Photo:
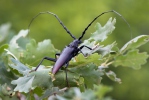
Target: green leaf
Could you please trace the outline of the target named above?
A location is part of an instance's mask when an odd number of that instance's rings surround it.
[[[108,86],[102,85],[97,85],[99,86],[95,85],[94,84],[94,89],[90,90],[92,89],[87,89],[86,91],[81,93],[79,89],[79,88],[74,87],[76,88],[71,88],[66,92],[62,95],[53,96],[48,99],[61,100],[113,100],[112,98],[108,97],[104,97],[106,94],[107,93],[111,91],[112,89],[113,88]]]
[[[38,70],[34,72],[30,72],[29,74],[19,78],[17,80],[13,80],[11,83],[15,85],[17,85],[14,90],[15,91],[23,92],[27,93],[31,90],[33,90],[37,87],[41,87],[43,89],[48,89],[52,87],[53,85],[52,80],[49,74],[47,73],[49,73],[49,69],[42,69]]]
[[[17,78],[16,74],[15,76],[14,73],[12,71],[8,71],[6,68],[2,67],[2,64],[0,64],[1,65],[0,70],[0,84],[3,84],[8,83],[6,84],[12,87],[12,85],[10,84],[10,80],[11,81]]]
[[[84,78],[83,77],[79,77],[79,79],[78,84],[81,92],[84,92],[85,90],[84,83],[85,85]]]
[[[111,17],[106,24],[102,27],[98,22],[96,26],[97,30],[93,33],[92,33],[90,38],[85,40],[84,41],[80,46],[85,45],[93,49],[94,50],[89,50],[89,49],[84,47],[81,51],[82,51],[84,55],[89,55],[95,52],[97,52],[101,51],[103,55],[103,56],[107,54],[107,51],[110,51],[111,47],[112,49],[113,44],[109,45],[105,47],[97,45],[99,44],[97,43],[103,42],[106,38],[107,40],[107,36],[112,33],[112,32],[115,28],[114,24],[116,23],[116,19],[113,19],[113,21]],[[109,47],[110,45],[110,49]]]
[[[115,28],[115,26],[114,26],[116,22],[116,21],[115,17],[112,21],[112,17],[111,19],[110,17],[106,24],[102,27],[98,22],[96,28],[98,29],[93,33],[92,33],[90,38],[88,39],[90,40],[94,40],[99,42],[103,42],[106,38],[107,40],[107,35],[111,34],[112,32]]]
[[[146,52],[142,53],[139,53],[139,50],[131,50],[133,51],[129,51],[126,55],[119,55],[119,56],[115,58],[115,60],[113,64],[116,66],[119,66],[130,67],[134,69],[139,69],[142,67],[140,66],[144,64],[148,61],[146,61],[149,56]]]
[[[27,93],[31,90],[35,88],[32,87],[33,79],[34,81],[34,76],[23,76],[25,77],[20,77],[16,80],[14,80],[10,83],[16,85],[17,85],[14,90],[15,91],[23,92]]]
[[[101,85],[96,86],[98,85],[95,85],[95,94],[98,98],[98,100],[106,100],[104,97],[106,94],[107,93],[111,91],[112,91],[113,88],[112,87],[100,84]],[[110,98],[110,99],[107,100],[114,100]]]
[[[28,33],[28,30],[21,30],[19,33],[10,40],[10,48],[19,48],[19,46],[17,42],[17,40],[21,38],[22,37],[26,37]]]
[[[22,37],[24,36],[20,37],[21,38],[17,39],[17,41],[16,41],[19,47],[24,50],[26,49],[26,44],[30,42],[30,39],[26,37]]]
[[[9,55],[17,60],[19,59],[11,52],[7,49],[5,49],[5,50],[7,54],[8,55]]]
[[[5,53],[3,53],[0,58],[0,84],[6,84],[6,82],[9,87],[13,87],[13,86],[10,82],[14,79],[15,79],[19,76],[17,76],[12,72],[14,71],[11,71],[8,65],[8,58]]]
[[[12,88],[10,88],[7,84],[1,85],[0,83],[0,100],[17,100],[17,96],[15,96],[15,93]]]
[[[49,89],[45,91],[43,95],[38,99],[41,100],[50,96],[53,95],[57,94],[57,96],[63,94],[67,89],[68,88],[59,89],[58,87],[54,87],[51,89]]]
[[[130,49],[134,49],[139,47],[148,42],[149,42],[149,35],[141,35],[139,36],[138,36],[126,43],[120,50],[121,53],[123,53],[128,50]]]
[[[30,74],[31,76],[35,76],[34,81],[33,79],[32,87],[35,87],[33,88],[37,87],[41,87],[43,89],[51,89],[52,86],[53,88],[53,84],[51,76],[49,75],[49,71],[50,73],[52,68],[51,67],[49,68],[45,68],[44,66],[40,66],[37,71],[31,72]],[[41,81],[42,79],[42,83]]]
[[[66,79],[66,71],[62,70],[59,70],[55,75],[55,80],[53,82],[54,86],[57,87],[62,88],[67,86]],[[71,68],[67,68],[67,80],[68,84],[70,87],[74,87],[78,86],[79,78],[79,74],[75,72],[72,71]]]
[[[65,71],[61,70],[59,70],[54,76],[55,80],[53,82],[54,86],[57,87],[62,88],[66,86],[66,75]],[[68,78],[69,82],[70,85],[70,81],[72,77],[69,75],[68,76],[69,72],[67,72],[67,73]]]
[[[38,70],[30,72],[32,71],[29,68],[18,61],[12,58],[13,59],[11,59],[14,64],[10,64],[10,68],[11,67],[17,70],[22,74],[24,75],[23,77],[19,77],[17,80],[13,80],[11,83],[15,85],[17,85],[14,90],[15,91],[23,92],[27,93],[31,90],[35,89],[37,86],[42,88],[44,89],[48,89],[52,87],[53,85],[51,77],[49,74],[49,71],[51,71],[51,68],[48,68],[48,69],[42,66],[39,67]]]
[[[111,53],[112,51],[113,53],[112,49],[116,44],[116,42],[113,42],[112,44],[105,46],[99,46],[90,52],[93,53],[97,53],[102,55],[102,57],[103,57]]]
[[[11,58],[12,63],[9,64],[11,68],[12,67],[14,69],[18,70],[18,72],[24,75],[28,74],[30,70],[28,67],[18,61],[18,60]]]
[[[36,42],[33,38],[26,46],[26,51],[22,52],[21,61],[30,65],[35,65],[35,66],[40,62],[43,57],[48,56],[52,58],[55,58],[55,53],[59,52],[58,50],[54,48],[53,43],[52,45],[51,40],[44,40],[43,42],[39,42],[37,45]],[[50,60],[48,64],[51,63]]]
[[[93,85],[95,84],[99,84],[101,79],[101,77],[103,74],[104,73],[100,73],[98,70],[96,65],[92,64],[88,64],[87,66],[78,67],[76,68],[72,68],[71,71],[77,73],[82,77],[84,78],[84,84],[85,84],[87,88],[89,88],[93,89]]]
[[[110,72],[106,72],[106,75],[112,80],[119,83],[120,84],[121,83],[121,79],[116,77],[116,74],[112,71],[108,71]]]
[[[78,88],[72,88],[68,90],[67,93],[63,94],[65,95],[59,96],[58,96],[53,97],[57,100],[76,100],[74,99],[79,100],[97,100],[96,95],[95,97],[94,91],[89,89],[82,93],[80,91]]]
[[[96,53],[95,53],[89,56],[85,57],[81,54],[80,54],[73,59],[70,63],[69,66],[72,67],[72,66],[79,67],[88,65],[89,63],[93,63],[97,65],[100,65],[103,61],[103,59],[99,59],[102,57]]]
[[[26,37],[28,33],[28,30],[22,30],[10,40],[9,45],[9,49],[8,50],[14,54],[12,55],[14,55],[19,59],[22,51],[24,50],[19,46],[19,45],[17,41],[21,38],[24,37]],[[23,40],[23,39],[22,38],[22,40]]]
[[[5,45],[0,46],[0,56],[5,50],[6,49],[10,46],[7,44],[3,44]]]

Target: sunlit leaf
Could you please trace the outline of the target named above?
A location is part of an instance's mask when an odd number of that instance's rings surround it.
[[[80,54],[74,58],[74,60],[70,62],[69,66],[71,67],[72,66],[78,67],[81,66],[85,66],[89,64],[89,63],[93,63],[97,65],[100,65],[103,59],[99,59],[102,57],[96,53],[95,53],[89,56],[85,57],[81,54]]]
[[[112,52],[112,48],[116,45],[116,42],[113,42],[112,44],[105,46],[99,46],[92,51],[90,52],[95,53],[97,53],[102,55],[103,58],[104,56],[111,53]]]
[[[130,49],[134,49],[139,47],[148,42],[149,42],[149,35],[141,35],[139,36],[138,36],[126,43],[120,50],[121,53],[123,53],[128,50]]]
[[[98,29],[93,33],[92,33],[90,38],[89,39],[89,40],[93,40],[97,41],[102,42],[106,39],[107,39],[107,36],[112,33],[112,32],[115,28],[115,26],[114,26],[116,22],[116,21],[115,17],[112,21],[112,17],[111,19],[110,17],[106,24],[102,27],[98,22],[96,28]]]
[[[10,46],[7,44],[3,44],[5,45],[0,46],[0,54],[2,54],[5,50],[6,49]]]
[[[89,55],[95,52],[100,52],[98,51],[102,52],[103,56],[108,53],[105,52],[110,51],[110,50],[111,49],[113,45],[110,46],[110,45],[109,45],[105,47],[97,45],[99,44],[97,43],[103,42],[106,38],[107,40],[108,35],[112,33],[112,32],[115,28],[114,24],[116,23],[116,19],[113,19],[113,21],[111,17],[106,24],[102,27],[98,22],[96,26],[97,30],[93,33],[92,33],[90,38],[85,40],[84,41],[80,46],[85,45],[93,49],[94,50],[89,50],[89,49],[84,47],[81,51],[82,51],[84,55]],[[107,48],[109,48],[108,51]],[[111,46],[109,47],[111,48],[108,47]]]
[[[28,67],[21,63],[19,61],[12,58],[11,61],[13,62],[10,64],[10,68],[11,67],[14,69],[18,70],[18,72],[24,75],[28,74],[30,70]]]
[[[148,61],[146,61],[149,56],[146,52],[140,53],[139,54],[139,50],[131,50],[133,51],[129,51],[126,55],[119,55],[119,56],[115,58],[115,60],[113,64],[116,66],[120,66],[129,67],[136,69],[140,69],[142,67],[140,66],[144,64]]]
[[[13,46],[12,48],[19,48],[17,41],[18,39],[22,37],[26,37],[28,33],[28,30],[21,30],[18,34],[11,39],[10,43],[10,47]]]
[[[112,80],[116,82],[121,83],[121,79],[116,77],[116,74],[112,71],[108,71],[110,72],[106,72],[106,75]]]
[[[51,89],[53,86],[52,79],[50,75],[49,76],[49,71],[51,71],[51,68],[45,68],[44,66],[40,66],[40,69],[39,67],[37,71],[30,72],[30,75],[35,76],[35,77],[32,84],[33,87],[41,87],[43,89]],[[42,79],[42,83],[41,81]]]
[[[29,68],[18,61],[14,59],[11,59],[14,64],[10,64],[11,67],[17,70],[22,74],[24,75],[24,76],[12,81],[12,84],[17,85],[14,90],[16,91],[23,92],[27,93],[28,92],[33,89],[34,89],[38,86],[44,89],[51,88],[53,86],[51,76],[50,78],[49,71],[51,71],[51,68],[48,68],[48,69],[41,66],[40,67],[37,71],[31,71]],[[42,79],[42,83],[41,81]]]
[[[15,85],[17,85],[14,90],[15,91],[23,92],[27,93],[31,90],[35,88],[32,87],[33,79],[34,81],[34,76],[23,76],[25,77],[20,77],[16,80],[13,80],[11,83]]]
[[[43,57],[48,56],[52,58],[55,58],[55,54],[60,51],[58,51],[58,50],[54,48],[53,43],[52,45],[51,40],[45,40],[41,42],[38,43],[38,45],[34,39],[32,39],[26,46],[26,51],[22,52],[22,54],[21,58],[22,62],[28,63],[30,65],[36,65],[41,61]],[[51,63],[49,60],[49,64]]]

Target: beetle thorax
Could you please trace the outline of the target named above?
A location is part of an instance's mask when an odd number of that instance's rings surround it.
[[[77,39],[76,39],[68,45],[70,46],[68,47],[78,47],[79,45],[80,43],[81,45],[81,41]]]

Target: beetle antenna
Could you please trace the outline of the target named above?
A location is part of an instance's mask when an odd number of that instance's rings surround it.
[[[79,38],[78,40],[81,40],[83,37],[85,33],[95,20],[102,15],[107,13],[112,12],[116,14],[122,18],[128,26],[131,32],[131,30],[130,25],[129,24],[123,16],[114,10],[109,10],[111,11],[107,11],[102,13],[93,19],[88,25],[82,33],[82,34]],[[131,33],[131,37],[132,37],[132,33]]]
[[[76,37],[71,34],[71,33],[63,23],[56,14],[55,14],[51,12],[47,11],[48,12],[42,12],[38,13],[35,17],[33,17],[28,27],[28,29],[29,29],[31,25],[35,18],[42,14],[50,14],[56,17],[56,18],[62,26],[70,36],[74,39],[76,39]]]

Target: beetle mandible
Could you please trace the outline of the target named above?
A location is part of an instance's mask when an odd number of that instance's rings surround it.
[[[53,13],[48,11],[46,12],[41,12],[34,17],[31,21],[28,27],[28,30],[30,26],[34,19],[41,14],[46,14],[44,13],[50,14],[56,17],[56,18],[65,30],[74,40],[68,45],[63,49],[61,53],[57,53],[55,54],[55,58],[45,57],[43,58],[34,70],[35,71],[37,70],[43,61],[44,59],[45,61],[45,59],[50,61],[55,62],[55,63],[52,69],[52,73],[53,75],[57,73],[60,68],[65,65],[67,69],[67,65],[68,66],[70,60],[74,57],[80,53],[84,54],[83,53],[82,51],[81,51],[84,47],[89,49],[91,50],[93,49],[85,45],[83,45],[79,47],[79,46],[82,42],[81,40],[85,34],[88,29],[97,18],[106,13],[112,12],[120,16],[127,24],[130,29],[130,26],[127,21],[123,18],[123,16],[114,10],[109,10],[111,11],[107,11],[100,14],[93,19],[87,26],[82,33],[82,34],[78,39],[74,36],[71,33],[66,27],[56,14]],[[57,59],[56,56],[59,56]],[[67,79],[67,75],[66,73],[66,77]]]

